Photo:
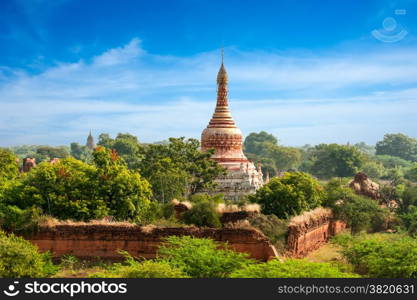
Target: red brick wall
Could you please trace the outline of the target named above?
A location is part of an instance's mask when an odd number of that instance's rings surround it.
[[[324,219],[322,223],[316,224],[310,228],[306,227],[294,226],[290,226],[287,239],[287,246],[288,254],[295,257],[302,257],[314,250],[318,248],[329,240],[330,237],[342,231],[346,228],[346,224],[344,222],[336,220],[328,220]]]
[[[239,252],[246,252],[253,258],[264,261],[277,256],[276,250],[265,236],[256,230],[248,229],[219,229],[190,227],[182,228],[155,228],[149,232],[137,226],[75,225],[58,225],[54,227],[47,227],[41,228],[39,232],[31,236],[26,236],[32,243],[38,246],[41,251],[51,251],[55,257],[59,257],[65,254],[69,254],[83,258],[92,258],[99,257],[111,259],[120,259],[121,255],[116,252],[119,250],[125,250],[135,257],[154,258],[162,237],[173,235],[181,236],[186,235],[202,238],[211,238],[217,241],[228,242],[231,248]]]

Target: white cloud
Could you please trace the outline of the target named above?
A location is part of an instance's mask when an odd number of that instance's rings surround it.
[[[16,70],[0,67],[0,146],[22,143],[59,144],[82,141],[90,128],[97,132],[131,132],[144,141],[155,141],[174,136],[189,136],[198,137],[211,116],[215,102],[215,78],[219,62],[219,52],[202,53],[191,57],[160,56],[149,53],[142,49],[140,39],[134,39],[126,45],[109,50],[89,60],[81,60],[75,63],[61,63],[40,74],[32,75]],[[274,132],[285,144],[301,145],[306,143],[359,141],[364,140],[373,143],[386,132],[401,131],[411,135],[416,132],[415,113],[417,106],[417,50],[396,47],[389,51],[375,49],[367,53],[353,54],[347,52],[315,54],[293,53],[243,52],[233,48],[226,49],[226,64],[229,74],[231,102],[233,113],[244,133],[263,130]]]

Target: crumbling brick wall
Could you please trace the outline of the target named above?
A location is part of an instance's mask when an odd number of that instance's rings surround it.
[[[163,237],[173,235],[182,236],[186,235],[201,238],[211,238],[217,241],[223,242],[227,242],[235,251],[248,253],[252,258],[264,261],[277,256],[276,250],[267,238],[263,234],[256,230],[252,229],[232,229],[226,228],[220,229],[191,227],[169,228],[154,228],[147,230],[138,226],[94,225],[58,225],[51,227],[41,227],[37,233],[31,236],[26,236],[32,243],[38,246],[41,251],[51,251],[55,257],[59,257],[65,254],[70,254],[82,258],[93,258],[98,257],[110,259],[119,259],[122,257],[117,250],[125,250],[135,257],[154,258]]]
[[[305,214],[293,218],[289,225],[287,239],[287,254],[294,257],[301,257],[318,248],[325,243],[327,243],[330,237],[342,231],[346,228],[346,224],[344,222],[334,219],[331,210],[327,209],[319,208],[312,211],[304,213]]]

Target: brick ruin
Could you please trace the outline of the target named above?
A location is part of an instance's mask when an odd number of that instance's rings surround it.
[[[302,257],[324,244],[328,242],[329,238],[341,232],[346,228],[346,224],[339,220],[335,220],[330,209],[318,208],[311,211],[303,213],[302,215],[292,218],[288,229],[287,240],[287,255],[294,257]]]
[[[68,253],[81,258],[93,258],[100,257],[104,259],[118,260],[123,259],[118,250],[124,250],[136,257],[155,258],[159,246],[165,237],[172,235],[181,236],[191,236],[201,238],[209,238],[221,242],[227,242],[234,251],[248,253],[250,257],[258,260],[265,261],[278,256],[277,251],[268,238],[255,228],[200,228],[192,226],[188,227],[168,228],[155,227],[151,225],[143,227],[131,224],[127,225],[110,223],[104,225],[91,224],[87,223],[61,224],[50,226],[41,226],[37,233],[24,236],[43,251],[51,251],[56,258]],[[326,243],[330,237],[346,229],[346,224],[334,219],[329,209],[319,208],[293,218],[288,228],[286,249],[285,256],[296,257],[302,257]],[[226,214],[226,218],[241,219],[244,213],[239,212]]]
[[[106,259],[118,260],[122,259],[122,255],[118,254],[118,250],[124,250],[136,257],[155,258],[158,248],[161,243],[163,238],[171,235],[182,236],[191,236],[201,238],[209,238],[221,242],[227,242],[234,251],[248,253],[250,257],[258,260],[265,261],[277,256],[277,252],[269,240],[261,233],[254,229],[232,229],[224,228],[220,229],[189,227],[167,228],[114,225],[93,225],[83,224],[81,225],[57,225],[50,227],[40,227],[39,231],[35,234],[25,237],[39,247],[40,251],[51,251],[55,257],[59,257],[65,254],[70,254],[82,258],[93,258],[100,257]]]

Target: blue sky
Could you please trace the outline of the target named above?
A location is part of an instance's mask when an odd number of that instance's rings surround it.
[[[417,1],[356,1],[352,0],[326,1],[251,1],[179,0],[173,1],[50,0],[2,0],[0,6],[0,146],[24,144],[68,144],[73,141],[84,143],[90,128],[94,134],[128,132],[136,135],[144,142],[158,141],[173,136],[199,137],[212,115],[216,97],[215,77],[220,64],[220,46],[225,46],[225,62],[229,75],[229,98],[233,115],[244,134],[265,129],[277,136],[283,145],[298,145],[336,142],[340,143],[364,141],[373,145],[387,133],[402,132],[417,138]]]

